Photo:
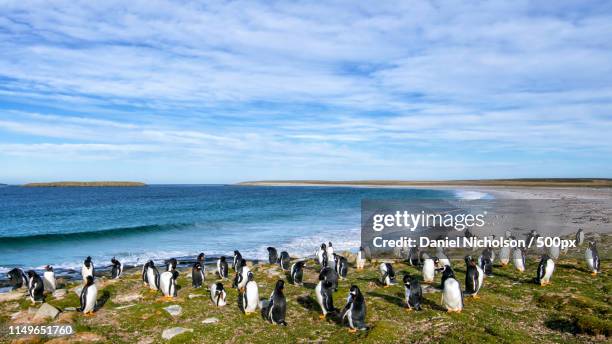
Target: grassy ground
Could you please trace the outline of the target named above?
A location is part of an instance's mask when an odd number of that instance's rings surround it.
[[[342,308],[351,284],[359,285],[366,299],[370,330],[352,334],[333,319],[320,320],[314,292],[318,269],[313,261],[308,262],[305,272],[305,286],[299,287],[287,284],[285,290],[288,303],[287,327],[272,325],[262,320],[260,314],[245,316],[239,311],[237,300],[237,291],[230,288],[230,281],[224,283],[228,290],[228,305],[222,308],[215,308],[208,297],[207,289],[192,289],[189,272],[181,270],[179,297],[173,301],[159,301],[159,295],[144,289],[138,272],[131,272],[118,281],[102,280],[99,297],[108,296],[108,300],[93,318],[74,312],[63,312],[52,324],[72,323],[78,334],[52,342],[93,341],[120,343],[141,343],[164,342],[160,335],[164,329],[177,326],[194,330],[172,338],[171,343],[270,343],[299,342],[429,342],[462,343],[466,342],[579,343],[609,342],[612,329],[612,281],[609,274],[612,264],[606,260],[602,262],[602,273],[593,278],[587,271],[580,252],[576,251],[559,259],[551,285],[542,288],[532,282],[538,264],[533,258],[528,262],[527,271],[521,274],[509,266],[505,267],[495,266],[494,277],[487,278],[479,300],[466,299],[464,312],[448,314],[440,307],[440,292],[426,293],[422,312],[408,311],[403,307],[404,288],[400,285],[384,288],[377,283],[378,275],[376,264],[369,263],[363,271],[349,270],[349,280],[341,281],[339,291],[334,294],[336,307]],[[3,329],[0,342],[9,342],[16,339],[8,336],[4,329],[11,324],[30,321],[27,316],[30,302],[24,299],[0,303],[0,325]],[[274,275],[278,269],[269,265],[253,266],[262,299],[268,297],[278,277]],[[65,298],[58,300],[48,297],[47,302],[60,308],[79,306],[76,293],[70,292]],[[401,281],[403,273],[420,274],[420,271],[402,262],[393,263]],[[162,309],[173,304],[179,304],[183,309],[182,314],[174,319]],[[463,262],[454,261],[457,279],[464,285],[465,271]],[[25,337],[20,342],[45,342],[48,338]],[[203,324],[202,320],[216,316],[220,321],[214,324]],[[609,246],[608,237],[599,246],[601,251]],[[137,301],[121,301],[127,296],[140,297]],[[189,299],[189,294],[201,294],[206,296]],[[213,283],[214,275],[208,274],[207,284]],[[434,285],[438,286],[440,279],[438,274]],[[117,308],[132,304],[129,308]]]

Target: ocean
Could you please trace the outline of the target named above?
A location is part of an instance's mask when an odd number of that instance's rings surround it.
[[[29,188],[14,186],[0,187],[0,272],[2,276],[13,267],[39,270],[48,264],[65,271],[78,270],[86,256],[92,256],[97,267],[109,266],[111,257],[116,257],[126,265],[140,265],[150,259],[158,261],[173,257],[188,257],[203,252],[209,257],[224,255],[230,256],[238,249],[247,259],[267,259],[266,247],[275,246],[279,251],[286,250],[293,256],[309,256],[323,242],[332,241],[337,250],[356,250],[360,244],[360,205],[362,199],[422,199],[480,197],[473,194],[463,194],[459,191],[397,188],[323,187],[280,187],[221,185],[152,185],[144,187]]]

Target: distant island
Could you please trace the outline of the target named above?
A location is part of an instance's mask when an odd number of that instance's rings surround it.
[[[108,181],[86,182],[64,181],[62,182],[33,183],[24,184],[23,187],[139,187],[146,186],[146,184],[141,182],[117,181]]]
[[[380,180],[333,181],[319,180],[286,180],[252,181],[242,182],[238,185],[267,186],[489,186],[493,187],[498,186],[548,187],[612,187],[612,179],[608,178],[520,178],[518,179],[490,179],[468,180],[425,181]]]

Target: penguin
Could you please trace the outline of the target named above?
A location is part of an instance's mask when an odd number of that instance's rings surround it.
[[[479,298],[477,294],[483,285],[484,279],[484,271],[479,267],[471,256],[466,256],[464,260],[466,264],[466,273],[465,290],[466,294],[470,295],[474,298]]]
[[[45,291],[54,292],[56,288],[56,280],[53,268],[49,265],[47,265],[43,274],[43,281],[44,289]]]
[[[149,265],[151,261],[147,261],[143,266],[142,271],[141,278],[143,282],[144,286],[148,286],[148,281],[147,277]]]
[[[437,247],[436,251],[436,255],[439,260],[439,264],[440,264],[443,266],[451,266],[451,264],[450,260],[446,255],[442,247]]]
[[[205,254],[202,252],[196,257],[196,261],[200,263],[202,267],[203,266],[205,265]]]
[[[12,268],[8,273],[10,284],[11,285],[13,289],[18,289],[24,287],[28,287],[28,278],[27,276],[22,269],[18,268]]]
[[[493,267],[492,260],[492,250],[489,248],[485,248],[479,258],[479,265],[482,270],[483,270],[486,276],[491,276]]]
[[[442,305],[446,308],[448,312],[461,312],[463,308],[463,294],[459,282],[455,278],[454,273],[451,267],[446,266],[443,272],[442,280],[442,284],[443,288],[441,301]]]
[[[411,266],[419,266],[422,264],[419,247],[414,246],[416,247],[411,247],[408,254],[408,261]]]
[[[159,290],[160,276],[159,272],[151,259],[147,264],[146,274],[145,279],[146,277],[146,284],[149,286],[150,290],[154,290],[155,291]]]
[[[589,247],[586,249],[585,254],[585,259],[589,270],[593,276],[596,276],[600,271],[600,258],[596,247],[596,243],[595,241],[591,241],[590,243],[589,241]]]
[[[240,252],[237,250],[235,250],[234,253],[232,266],[235,272],[240,268],[239,266],[241,259],[242,261],[242,256]]]
[[[279,265],[282,271],[286,271],[289,270],[290,266],[290,257],[287,251],[282,251],[278,260]]]
[[[379,267],[379,268],[381,275],[381,283],[386,287],[390,286],[396,283],[395,280],[395,273],[393,269],[392,264],[388,263],[381,263]]]
[[[90,256],[88,256],[85,260],[82,266],[81,272],[84,284],[85,283],[87,282],[87,276],[90,276],[94,277],[94,265]]]
[[[407,274],[403,276],[403,281],[405,289],[405,300],[407,309],[410,310],[414,309],[418,311],[421,310],[422,296],[422,289],[418,277],[412,277]]]
[[[576,234],[576,243],[578,246],[582,246],[584,242],[585,235],[583,229],[581,228],[579,228]]]
[[[320,247],[316,253],[317,259],[320,265],[323,267],[327,266],[327,261],[326,256],[327,258],[326,244],[322,243]]]
[[[217,272],[219,276],[222,280],[224,280],[228,278],[229,271],[225,256],[222,256],[218,259],[217,264]]]
[[[337,272],[333,269],[329,267],[324,267],[321,271],[319,275],[319,280],[328,281],[332,284],[334,291],[338,291],[338,277],[339,279]]]
[[[179,274],[175,269],[171,271],[166,271],[161,274],[159,278],[159,288],[162,293],[166,299],[170,299],[177,296],[177,290],[176,281]]]
[[[560,252],[560,247],[557,245],[552,244],[548,249],[548,254],[551,259],[556,260],[559,258]]]
[[[284,281],[278,279],[274,290],[270,297],[268,304],[262,308],[262,316],[268,321],[274,324],[279,324],[287,326],[285,319],[286,311],[286,301],[285,297],[283,293],[284,285]]]
[[[511,250],[509,246],[503,246],[500,250],[499,255],[499,259],[502,266],[506,266],[509,263],[510,259]]]
[[[247,278],[249,271],[250,273],[250,269],[246,264],[246,260],[242,258],[238,264],[237,270],[234,281],[233,285],[242,292],[247,282]]]
[[[434,281],[435,274],[436,270],[436,267],[439,263],[437,257],[428,257],[423,260],[423,262],[422,273],[424,282],[426,283],[430,283]]]
[[[121,275],[123,271],[123,264],[114,257],[111,260],[112,267],[111,270],[111,278],[114,279],[118,279]]]
[[[215,306],[220,307],[222,307],[226,305],[226,295],[227,295],[221,282],[219,282],[211,284],[210,288],[210,292],[211,300]]]
[[[175,270],[176,270],[177,263],[178,263],[176,259],[174,258],[172,258],[167,261],[167,267],[166,271],[171,272]]]
[[[364,269],[366,261],[366,255],[365,251],[363,247],[360,247],[358,253],[357,252],[356,264],[356,268],[357,270],[361,270]]]
[[[540,261],[537,272],[536,281],[537,284],[540,284],[540,286],[544,286],[550,284],[550,278],[551,278],[555,268],[555,264],[553,259],[547,255],[543,255]]]
[[[355,284],[350,287],[349,293],[346,304],[341,313],[341,320],[343,324],[346,319],[349,327],[349,332],[355,332],[358,330],[367,330],[367,327],[365,323],[366,313],[366,305],[365,300],[360,290]]]
[[[291,280],[294,285],[302,285],[303,273],[303,269],[305,262],[303,261],[298,261],[292,265],[291,268]]]
[[[198,261],[199,262],[195,262],[192,268],[192,284],[193,288],[199,288],[202,286],[205,279],[205,273],[200,262]]]
[[[335,264],[336,268],[336,271],[339,276],[342,280],[346,279],[346,278],[348,271],[348,262],[346,258],[342,256],[335,254],[334,255]]]
[[[268,254],[269,258],[269,264],[276,264],[278,260],[278,254],[276,248],[272,247],[267,247]]]
[[[327,254],[328,260],[333,260],[334,254],[334,249],[332,245],[332,242],[328,242],[328,244],[326,248],[326,252]]]
[[[254,281],[254,277],[253,273],[249,271],[247,275],[247,283],[246,281],[245,291],[242,295],[243,299],[243,307],[245,314],[250,314],[255,312],[259,304],[259,295],[258,286],[256,282]]]
[[[98,290],[94,282],[93,276],[89,275],[86,279],[86,283],[81,292],[80,299],[80,306],[79,310],[85,315],[91,315],[95,310],[96,303],[97,299],[97,294]]]
[[[44,291],[44,285],[43,281],[37,273],[33,270],[29,270],[27,273],[28,279],[28,294],[33,304],[37,302],[44,302],[44,297],[43,295]]]
[[[331,282],[322,280],[316,285],[315,290],[316,298],[319,305],[321,307],[322,313],[320,316],[321,320],[326,317],[328,313],[334,313],[335,309],[333,303],[333,287]]]
[[[525,270],[525,255],[524,248],[520,247],[522,248],[518,248],[514,249],[513,254],[513,263],[516,269],[520,272],[524,272]]]

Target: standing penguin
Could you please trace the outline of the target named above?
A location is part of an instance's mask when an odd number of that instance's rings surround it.
[[[334,253],[334,249],[332,245],[332,242],[328,242],[328,244],[326,248],[326,251],[328,259],[328,263],[336,263],[334,262],[333,261]]]
[[[291,271],[291,280],[294,285],[302,285],[304,261],[297,261],[297,262],[293,264],[290,271]]]
[[[365,251],[363,247],[360,247],[359,250],[358,254],[357,252],[356,264],[356,268],[357,270],[361,270],[364,269],[366,261],[366,255]]]
[[[235,272],[236,271],[241,267],[239,266],[241,259],[242,261],[242,256],[240,252],[237,250],[235,250],[234,253],[233,258],[233,262],[232,266]]]
[[[219,276],[222,280],[224,280],[228,278],[229,270],[227,261],[225,256],[222,256],[218,259],[217,264],[217,272]]]
[[[238,264],[237,271],[235,276],[233,285],[242,292],[247,282],[247,278],[249,271],[250,273],[250,269],[246,264],[246,260],[242,258]]]
[[[13,289],[18,289],[22,287],[28,287],[28,278],[27,276],[22,269],[18,268],[12,268],[8,273],[10,283]]]
[[[441,301],[442,305],[446,308],[448,312],[461,312],[463,308],[463,294],[459,282],[455,278],[454,273],[451,267],[446,266],[443,272],[442,280],[443,282],[442,284],[443,288]]]
[[[553,259],[546,255],[543,255],[540,261],[538,268],[536,279],[536,283],[544,286],[550,284],[550,278],[551,278],[555,268],[555,264]]]
[[[421,310],[422,296],[422,289],[418,277],[412,277],[407,274],[403,276],[403,281],[405,289],[405,300],[407,309],[410,310],[414,309],[418,311]]]
[[[493,265],[492,254],[492,250],[489,248],[485,248],[479,258],[479,265],[480,267],[484,272],[486,276],[491,276],[492,274]]]
[[[324,267],[321,271],[319,275],[319,280],[329,281],[332,285],[332,286],[335,292],[338,288],[338,279],[339,279],[338,275],[336,271],[330,267]]]
[[[97,288],[95,284],[94,285],[94,280],[92,276],[87,276],[86,283],[81,292],[80,299],[80,306],[79,310],[85,314],[83,315],[92,315],[95,309],[97,297]]]
[[[94,276],[94,265],[90,256],[88,256],[85,260],[82,266],[81,272],[84,284],[85,283],[87,282],[87,276]]]
[[[161,274],[159,278],[159,288],[162,292],[166,299],[171,299],[177,296],[177,290],[176,281],[179,275],[178,271],[174,270],[172,271],[166,271]]]
[[[327,257],[326,244],[323,243],[317,251],[316,254],[317,260],[320,266],[324,267],[327,266]]]
[[[365,300],[360,290],[356,285],[352,285],[350,289],[346,304],[341,313],[341,317],[342,322],[347,321],[349,328],[349,332],[355,332],[358,330],[367,330],[367,327],[365,323],[366,313],[366,307]]]
[[[221,307],[226,305],[226,293],[223,286],[222,282],[219,282],[211,284],[210,289],[210,293],[211,299],[214,305],[218,307]]]
[[[582,246],[584,242],[585,235],[583,229],[581,228],[579,228],[576,234],[576,243],[578,246]]]
[[[48,264],[45,268],[45,272],[43,274],[43,280],[44,290],[51,292],[54,292],[56,288],[56,280],[53,268],[49,265]]]
[[[284,285],[284,281],[278,280],[276,283],[275,289],[271,295],[268,304],[262,308],[262,315],[265,319],[274,324],[281,324],[287,326],[285,319],[286,311],[286,301],[285,297],[283,293]]]
[[[499,256],[500,262],[502,266],[505,266],[509,264],[510,258],[511,250],[509,246],[505,245],[500,249]]]
[[[515,248],[513,252],[513,263],[516,269],[520,272],[524,272],[525,270],[525,255],[524,248],[520,247],[519,248]]]
[[[159,280],[160,276],[159,272],[154,263],[151,259],[147,264],[146,274],[145,279],[146,277],[146,284],[149,286],[150,290],[155,290],[153,291],[159,290]]]
[[[336,271],[339,276],[342,280],[346,279],[348,271],[348,262],[346,258],[342,256],[335,254],[334,255]]]
[[[195,288],[199,288],[202,286],[205,279],[205,275],[204,271],[200,262],[195,262],[192,268],[192,286]]]
[[[28,279],[28,294],[33,304],[34,303],[39,302],[44,302],[44,295],[43,297],[44,290],[44,285],[43,281],[37,273],[33,270],[29,270],[27,273]]]
[[[285,271],[289,270],[290,266],[290,257],[287,251],[282,251],[280,255],[280,257],[278,261],[280,266],[281,270]]]
[[[176,270],[176,267],[178,263],[176,259],[174,258],[172,258],[167,261],[167,270],[165,271],[171,272]]]
[[[424,282],[426,283],[430,283],[434,281],[436,266],[438,265],[438,261],[437,257],[426,257],[423,261],[422,273]]]
[[[477,294],[483,285],[484,279],[484,271],[479,267],[471,256],[465,256],[466,269],[466,273],[465,290],[466,294],[470,295],[474,298],[479,298]]]
[[[258,286],[254,279],[253,273],[249,271],[247,277],[247,282],[245,287],[245,291],[242,296],[243,298],[243,307],[245,314],[250,314],[255,312],[259,304],[259,297]]]
[[[278,260],[278,254],[276,248],[272,247],[267,247],[268,254],[269,258],[269,264],[276,264]]]
[[[143,266],[142,271],[141,278],[143,282],[144,286],[148,286],[148,280],[147,278],[149,265],[151,261],[147,261]]]
[[[591,241],[590,243],[589,241],[589,246],[586,250],[585,253],[585,258],[589,271],[591,271],[593,276],[596,276],[600,271],[600,258],[596,247],[596,243],[595,241]]]
[[[560,252],[560,247],[557,245],[552,244],[548,249],[549,253],[550,254],[548,254],[551,259],[556,260],[559,258]]]
[[[114,279],[118,279],[121,275],[123,271],[123,264],[114,257],[111,260],[112,267],[111,270],[111,278]]]
[[[330,281],[319,281],[315,289],[316,298],[319,305],[321,307],[322,313],[320,316],[321,319],[325,318],[328,313],[334,313],[335,309],[333,303],[333,287]]]
[[[393,269],[392,264],[388,263],[381,263],[379,267],[379,268],[381,275],[381,282],[385,288],[392,285],[396,283],[395,280],[395,273]]]

